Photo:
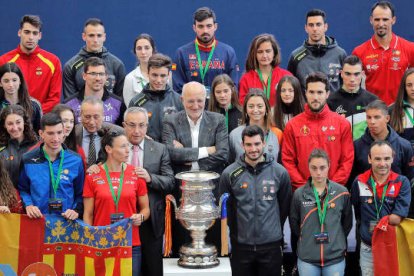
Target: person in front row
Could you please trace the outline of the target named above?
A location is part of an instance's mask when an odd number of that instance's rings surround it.
[[[326,151],[319,149],[314,149],[309,156],[308,161],[310,176],[306,184],[295,191],[293,198],[289,216],[291,229],[299,239],[297,244],[298,264],[299,275],[319,276],[322,275],[344,275],[345,269],[345,258],[347,246],[347,237],[352,227],[352,208],[350,198],[350,194],[345,187],[328,179],[328,173],[330,165],[330,161]]]
[[[81,214],[83,206],[82,201],[82,196],[84,177],[84,169],[83,162],[80,156],[63,146],[64,129],[62,121],[59,115],[51,112],[43,116],[41,120],[41,127],[39,134],[43,142],[39,147],[23,155],[18,183],[18,189],[22,198],[27,215],[31,218],[41,218],[45,214],[49,213],[60,214],[67,219],[74,220],[78,218]]]
[[[127,138],[123,133],[114,131],[109,129],[105,129],[99,132],[102,136],[101,145],[106,157],[98,173],[93,173],[86,176],[83,194],[84,200],[84,220],[86,224],[97,226],[105,226],[116,222],[124,218],[130,218],[133,226],[132,243],[132,275],[136,276],[140,274],[141,259],[141,245],[138,228],[150,215],[149,204],[146,185],[144,179],[138,177],[133,166],[127,164],[130,146]]]

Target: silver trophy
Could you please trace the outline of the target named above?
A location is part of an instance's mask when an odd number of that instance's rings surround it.
[[[171,201],[175,208],[176,217],[184,227],[191,232],[192,242],[180,247],[178,265],[187,268],[208,268],[216,266],[220,263],[217,257],[217,250],[214,245],[206,244],[204,240],[207,230],[214,224],[216,219],[220,217],[221,206],[224,198],[223,196],[220,200],[219,206],[216,206],[214,196],[212,192],[214,188],[213,180],[218,178],[220,175],[214,172],[202,171],[191,171],[179,173],[175,177],[182,181],[181,190],[182,188],[181,206],[177,208],[176,200],[172,195],[168,195],[167,199]]]

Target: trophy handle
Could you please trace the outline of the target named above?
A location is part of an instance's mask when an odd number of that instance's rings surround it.
[[[219,217],[223,217],[221,216],[224,215],[224,212],[226,217],[227,217],[227,213],[226,210],[223,211],[223,206],[224,208],[225,209],[226,209],[225,205],[226,206],[229,195],[228,193],[225,193],[221,195],[219,202]]]
[[[178,210],[177,206],[176,201],[173,195],[169,194],[166,196],[166,200],[170,201],[174,206],[174,208],[176,216],[177,216]]]

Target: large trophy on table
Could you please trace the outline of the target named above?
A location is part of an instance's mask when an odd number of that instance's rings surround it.
[[[213,172],[203,171],[191,171],[179,173],[175,177],[183,182],[181,186],[182,191],[181,204],[178,209],[175,198],[171,195],[167,195],[167,201],[172,202],[175,208],[176,219],[178,219],[185,229],[189,230],[193,241],[180,247],[179,253],[180,257],[178,261],[178,265],[189,268],[209,268],[219,265],[219,261],[217,257],[217,250],[214,245],[206,244],[204,240],[207,231],[215,223],[216,219],[220,217],[221,213],[221,207],[226,204],[227,194],[223,195],[220,199],[219,206],[216,206],[213,193],[214,185],[213,180],[219,178],[219,174]]]

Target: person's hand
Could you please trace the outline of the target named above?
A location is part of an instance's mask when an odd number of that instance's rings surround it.
[[[216,151],[216,147],[214,146],[210,146],[212,147],[207,147],[207,151],[209,155],[211,155],[215,153]]]
[[[41,212],[37,206],[30,205],[26,207],[26,212],[29,218],[34,219],[38,218],[42,218],[43,216]]]
[[[402,220],[403,219],[399,216],[394,214],[390,214],[388,220],[389,220],[389,224],[392,225],[394,225],[395,226],[400,224]]]
[[[89,174],[93,174],[93,173],[95,174],[100,172],[100,169],[98,165],[94,164],[95,165],[92,165],[88,168],[86,172]]]
[[[184,147],[181,143],[176,140],[173,140],[173,144],[174,148],[183,148]]]
[[[69,220],[76,220],[79,216],[79,214],[75,211],[71,209],[67,209],[64,213],[61,214],[63,217]]]
[[[9,206],[0,206],[0,213],[4,214],[9,213],[11,213],[9,208],[7,207]]]
[[[135,170],[136,175],[141,178],[142,178],[148,183],[150,183],[152,179],[151,178],[151,177],[146,169],[142,167],[136,167]]]
[[[132,223],[134,226],[138,226],[141,225],[144,220],[144,215],[140,214],[133,214],[130,218],[132,222]]]

